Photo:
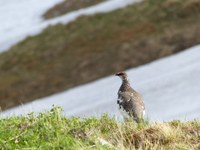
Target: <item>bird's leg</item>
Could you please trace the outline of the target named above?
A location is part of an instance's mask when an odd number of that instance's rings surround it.
[[[142,117],[136,117],[138,118],[134,119],[136,122],[140,124],[144,124],[145,122],[144,118]]]

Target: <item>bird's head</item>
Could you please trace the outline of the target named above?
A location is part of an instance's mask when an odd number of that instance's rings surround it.
[[[120,72],[115,74],[117,76],[118,76],[123,80],[128,80],[128,77],[126,73],[124,72]]]

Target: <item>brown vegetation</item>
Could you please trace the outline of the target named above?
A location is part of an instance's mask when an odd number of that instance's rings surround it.
[[[70,12],[73,11],[86,7],[94,5],[101,2],[106,1],[104,0],[66,0],[56,5],[52,8],[47,11],[43,16],[45,19],[49,19],[65,14]]]

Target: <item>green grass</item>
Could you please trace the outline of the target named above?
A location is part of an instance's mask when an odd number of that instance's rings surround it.
[[[132,121],[124,122],[119,122],[105,114],[101,118],[91,117],[92,118],[64,117],[62,114],[62,109],[58,107],[53,107],[50,112],[41,113],[36,115],[32,113],[26,116],[4,118],[0,118],[0,143],[1,149],[50,149],[114,149],[178,149],[198,149],[200,145],[199,143],[200,139],[200,122],[195,121],[185,122],[176,121],[160,123],[149,123],[145,122],[138,124]]]
[[[24,103],[61,91],[68,89],[81,84],[87,83],[111,74],[147,63],[159,58],[179,52],[187,48],[200,43],[200,32],[199,28],[200,20],[200,0],[146,0],[142,2],[113,12],[104,14],[100,14],[89,16],[83,16],[68,25],[63,25],[59,24],[55,26],[51,26],[46,29],[40,34],[33,37],[29,37],[25,40],[14,46],[8,51],[0,55],[0,105],[3,110]]]

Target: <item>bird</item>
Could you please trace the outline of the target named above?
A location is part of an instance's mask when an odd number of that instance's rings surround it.
[[[144,118],[145,112],[145,107],[143,99],[143,96],[132,88],[128,79],[128,75],[124,72],[120,72],[115,74],[115,75],[121,78],[122,82],[122,83],[118,91],[118,95],[117,104],[119,105],[119,109],[124,119],[124,120],[128,120],[131,118],[138,123]]]

